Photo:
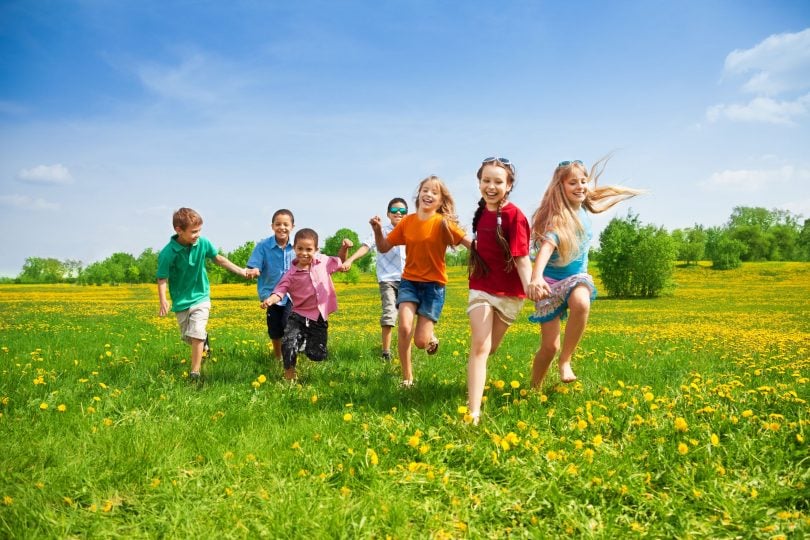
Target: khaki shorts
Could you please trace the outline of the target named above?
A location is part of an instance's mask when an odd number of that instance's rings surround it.
[[[195,305],[186,310],[175,313],[180,328],[181,338],[187,343],[192,344],[192,339],[205,340],[207,333],[206,327],[209,317],[211,303],[208,300]]]
[[[475,290],[471,289],[469,292],[467,314],[477,308],[488,305],[493,308],[498,317],[509,326],[515,321],[521,310],[524,302],[524,299],[518,297],[493,295],[483,291]]]

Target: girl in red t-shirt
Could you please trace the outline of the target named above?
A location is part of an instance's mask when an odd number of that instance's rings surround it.
[[[515,167],[508,159],[493,157],[484,159],[477,173],[478,185],[481,195],[473,220],[474,239],[470,250],[468,315],[471,329],[471,345],[467,371],[468,381],[468,408],[472,423],[478,424],[486,374],[488,356],[496,351],[510,325],[515,321],[526,297],[526,288],[531,278],[531,263],[529,257],[530,228],[526,216],[507,198],[514,186],[515,180]]]

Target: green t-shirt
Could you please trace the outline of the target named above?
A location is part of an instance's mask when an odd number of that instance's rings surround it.
[[[189,246],[185,246],[177,242],[177,235],[173,235],[169,243],[160,251],[158,259],[157,279],[168,279],[169,292],[172,302],[172,312],[183,311],[210,298],[210,287],[205,264],[207,258],[215,258],[219,252],[207,238],[199,237],[196,243]]]

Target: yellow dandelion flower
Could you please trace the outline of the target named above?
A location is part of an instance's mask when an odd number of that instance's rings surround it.
[[[263,374],[261,374],[257,379],[257,380],[260,384],[264,384],[267,380],[266,376]]]
[[[313,394],[310,399],[311,403],[313,404],[317,403],[318,399],[318,396],[315,394]]]
[[[498,380],[493,383],[494,387],[498,390],[502,390],[505,386],[505,382],[502,380]]]
[[[42,402],[39,407],[42,410],[47,410],[49,406],[48,405],[47,403],[43,402]]]
[[[689,449],[687,445],[682,442],[678,444],[678,452],[682,455],[684,455],[688,453]]]
[[[419,450],[420,454],[425,454],[429,452],[430,448],[430,446],[426,444],[424,444],[420,446]]]
[[[420,443],[420,437],[416,435],[413,435],[409,437],[408,441],[408,445],[414,448],[418,447]]]
[[[750,497],[753,498],[757,498],[758,496],[758,491],[757,489],[752,487],[750,493]]]
[[[3,498],[3,504],[6,506],[10,506],[13,504],[14,500],[11,496],[5,495]]]
[[[712,433],[710,439],[712,446],[718,446],[720,441],[719,442],[719,438],[716,434]]]
[[[583,419],[579,419],[577,423],[577,428],[580,432],[584,430],[588,427],[588,423],[584,420]]]
[[[298,450],[302,449],[299,441],[295,441],[291,446],[291,449]]]
[[[67,409],[66,405],[64,404],[59,404],[57,407],[57,411],[61,412],[65,412]]]
[[[650,402],[654,400],[655,398],[654,394],[651,392],[646,392],[643,396],[645,401],[648,402]]]
[[[516,380],[512,380],[510,383],[511,388],[514,389],[518,389],[520,386],[520,382]]]
[[[752,416],[753,416],[753,411],[749,409],[742,412],[741,415],[744,418],[748,418]]]
[[[595,454],[594,450],[590,448],[586,448],[583,452],[583,457],[585,457],[588,461],[592,461]]]
[[[805,439],[803,435],[801,433],[797,433],[796,436],[796,438],[797,442],[802,443],[804,443]]]
[[[352,418],[353,418],[351,413],[345,413],[343,416],[344,423],[345,422],[351,422]]]
[[[468,408],[464,405],[458,406],[457,413],[462,415],[467,414],[468,410]]]
[[[528,424],[525,422],[521,420],[517,422],[517,428],[522,431],[524,431],[528,428]]]
[[[369,448],[368,447],[366,454],[367,458],[371,464],[375,466],[379,464],[379,459],[378,455],[373,449]]]
[[[254,389],[258,389],[261,385],[258,381],[252,381],[251,385]]]
[[[160,485],[161,481],[159,478],[155,478],[151,481],[150,486],[152,488],[156,488]]]
[[[681,417],[677,417],[674,422],[674,429],[679,432],[684,432],[688,431],[688,424],[685,419]]]
[[[598,434],[594,436],[592,440],[592,444],[597,447],[601,445],[603,443],[603,439],[601,435],[602,434]]]

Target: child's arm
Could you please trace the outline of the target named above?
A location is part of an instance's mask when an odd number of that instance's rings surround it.
[[[370,249],[368,245],[362,244],[355,253],[348,257],[344,262],[342,269],[343,271],[347,271],[351,269],[353,262],[362,257],[367,253],[368,253]]]
[[[515,258],[515,267],[519,276],[525,292],[528,297],[531,284],[532,272],[532,266],[530,258],[528,255]]]
[[[170,306],[167,297],[167,279],[158,279],[157,282],[160,307],[159,312],[159,316],[164,316],[170,311]]]
[[[385,253],[394,247],[383,234],[381,220],[380,216],[374,216],[369,222],[374,233],[375,239],[375,243],[378,253]]]
[[[353,242],[348,238],[343,238],[340,249],[338,255],[342,262],[345,262],[348,254],[348,250],[353,246]]]
[[[220,254],[213,258],[214,263],[221,267],[222,267],[237,275],[239,275],[245,278],[249,278],[254,277],[259,270],[257,269],[247,269],[237,266],[224,256]]]
[[[543,278],[543,272],[551,256],[556,248],[550,241],[544,240],[536,257],[533,271],[531,277],[529,288],[527,292],[531,300],[539,300],[550,293],[550,288]]]
[[[271,306],[281,301],[282,297],[276,293],[272,293],[268,298],[261,302],[260,307],[266,309]]]
[[[472,237],[468,235],[464,235],[466,236],[460,241],[460,244],[464,246],[465,248],[470,249],[471,247],[472,241]]]

